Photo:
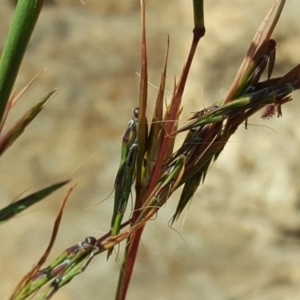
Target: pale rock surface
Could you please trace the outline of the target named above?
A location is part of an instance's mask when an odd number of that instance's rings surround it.
[[[139,1],[86,0],[84,7],[79,0],[62,0],[44,8],[23,63],[16,86],[19,90],[40,70],[48,68],[13,111],[11,122],[53,88],[60,88],[56,96],[18,142],[0,159],[1,177],[1,206],[6,205],[24,193],[64,178],[71,178],[80,182],[67,205],[59,234],[49,262],[69,246],[82,240],[87,236],[100,236],[109,229],[113,200],[110,194],[119,161],[121,137],[133,110],[137,105],[140,67],[140,16]],[[264,121],[257,116],[249,120],[248,131],[241,127],[229,143],[217,162],[210,170],[205,183],[196,194],[189,209],[175,226],[176,232],[167,226],[176,206],[176,195],[160,212],[156,220],[147,226],[143,237],[128,299],[187,299],[218,300],[240,299],[247,300],[300,299],[300,193],[299,176],[300,128],[298,124],[300,93],[295,93],[293,102],[283,106],[283,118]],[[225,96],[255,32],[273,1],[222,1],[205,2],[207,34],[199,46],[184,96],[184,113],[182,123],[189,117],[189,113],[200,109]],[[47,200],[0,227],[0,261],[1,273],[0,298],[5,299],[17,281],[37,260],[43,252],[50,238],[53,223],[66,189],[62,189]],[[170,35],[170,52],[167,89],[171,92],[174,75],[178,78],[186,57],[191,40],[192,20],[192,1],[182,0],[157,1],[147,1],[147,28],[149,59],[149,81],[157,87],[165,53],[167,36]],[[106,255],[99,255],[86,271],[57,293],[54,299],[113,299],[116,285],[120,261],[106,261]],[[299,12],[300,1],[289,0],[273,37],[278,41],[275,76],[284,74],[300,62]],[[14,8],[5,0],[0,8],[0,47],[3,46]],[[149,86],[149,103],[155,100],[156,89]]]

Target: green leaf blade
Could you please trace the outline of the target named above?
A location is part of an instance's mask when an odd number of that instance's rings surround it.
[[[14,217],[18,214],[22,212],[31,206],[35,204],[54,192],[55,191],[70,182],[67,180],[50,186],[32,194],[16,202],[11,204],[0,210],[0,225]]]

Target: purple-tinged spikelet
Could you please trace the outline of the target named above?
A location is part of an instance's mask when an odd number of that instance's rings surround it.
[[[262,112],[261,118],[265,120],[268,119],[272,118],[276,113],[276,106],[275,104],[271,104],[267,106],[266,107],[263,113]]]

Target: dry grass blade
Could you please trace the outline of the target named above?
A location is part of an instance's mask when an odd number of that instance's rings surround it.
[[[145,10],[145,4],[143,0],[141,0],[141,5],[142,9],[141,13],[142,23],[142,35],[141,58],[141,70],[140,87],[139,104],[138,127],[138,155],[137,153],[136,190],[137,196],[136,205],[137,207],[141,205],[141,201],[143,185],[143,180],[142,176],[143,170],[143,164],[146,147],[147,128],[146,111],[147,107],[148,85],[147,62],[147,54],[146,33]]]
[[[160,86],[159,89],[156,101],[156,103],[152,120],[149,135],[147,141],[147,158],[146,173],[144,181],[145,186],[148,186],[150,182],[155,164],[159,153],[161,149],[162,143],[165,136],[165,125],[163,121],[163,113],[164,97],[166,78],[167,67],[169,48],[169,38],[167,44],[167,48],[164,66],[161,76]]]
[[[16,124],[11,127],[5,134],[1,135],[0,140],[0,156],[15,142],[24,131],[27,127],[35,118],[41,111],[44,107],[46,103],[50,98],[56,91],[57,90],[55,90],[50,93],[41,101],[32,108],[24,115],[19,120]]]
[[[239,96],[236,92],[241,82],[246,75],[246,73],[251,74],[256,64],[256,59],[254,59],[255,53],[259,58],[265,53],[267,45],[270,39],[272,33],[276,25],[284,6],[285,1],[281,0],[281,2],[278,8],[275,16],[271,26],[264,40],[261,45],[261,47],[257,50],[261,38],[264,32],[274,10],[276,5],[276,3],[271,7],[257,31],[251,44],[234,80],[232,85],[225,99],[224,100],[224,104]]]
[[[9,300],[19,300],[24,299],[31,294],[35,292],[38,287],[37,285],[34,285],[34,279],[40,269],[47,259],[52,249],[57,236],[61,220],[66,203],[77,184],[74,184],[68,191],[62,203],[55,221],[51,237],[48,245],[44,253],[37,263],[22,279],[18,284],[14,290]]]
[[[42,70],[41,72],[36,75],[17,95],[16,96],[14,92],[13,94],[9,99],[6,105],[6,106],[3,117],[1,121],[0,128],[0,133],[1,133],[7,119],[9,113],[13,107],[17,102],[25,93],[29,88],[35,81],[43,72]]]

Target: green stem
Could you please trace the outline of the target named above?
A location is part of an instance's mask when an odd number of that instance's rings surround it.
[[[204,36],[205,32],[204,19],[204,15],[203,0],[193,0],[194,21],[194,27],[195,25],[194,31],[194,35],[199,36],[199,39]]]
[[[17,4],[14,16],[1,58],[0,65],[0,122],[2,119],[6,105],[9,98],[18,73],[25,52],[44,2],[44,0],[19,0]]]

